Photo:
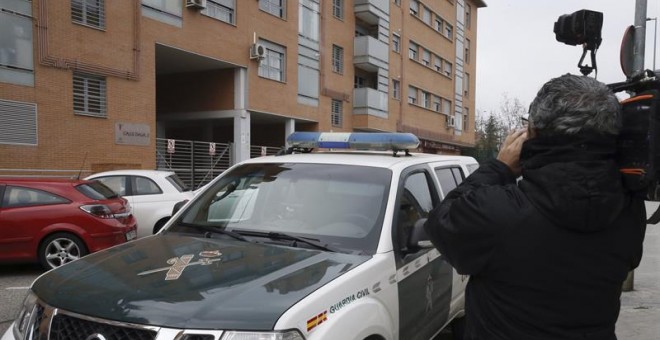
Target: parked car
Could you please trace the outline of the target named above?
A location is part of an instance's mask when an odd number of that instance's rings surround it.
[[[133,209],[133,214],[137,218],[138,228],[138,237],[154,234],[161,229],[171,216],[174,205],[178,202],[191,199],[194,194],[181,180],[174,172],[154,170],[118,170],[98,173],[89,176],[85,179],[94,179],[102,182],[123,197],[128,199]]]
[[[315,147],[338,148],[344,146],[402,149],[415,149],[419,142],[415,135],[367,133],[338,134],[296,133],[289,138],[292,154],[254,158],[237,164],[221,174],[179,210],[159,233],[85,258],[85,262],[59,268],[37,279],[32,286],[17,319],[2,340],[23,339],[39,331],[39,337],[78,339],[110,339],[112,334],[127,334],[125,338],[166,340],[214,339],[364,340],[431,339],[450,325],[460,326],[463,320],[466,277],[458,274],[428,240],[423,225],[432,207],[463,180],[477,163],[473,158],[398,152],[339,151],[304,153]]]
[[[136,238],[136,219],[132,216],[130,206],[127,200],[118,196],[109,188],[97,181],[25,178],[0,178],[0,262],[37,261],[46,269],[55,268],[86,255]]]

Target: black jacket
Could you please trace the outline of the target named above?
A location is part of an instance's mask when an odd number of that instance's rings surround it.
[[[560,138],[538,138],[526,140],[521,154],[522,178],[519,183],[505,164],[495,160],[483,165],[454,190],[433,210],[425,227],[434,244],[459,273],[471,275],[466,292],[466,339],[503,340],[595,339],[600,340],[616,339],[614,329],[620,307],[621,286],[628,272],[638,266],[641,259],[646,217],[643,199],[632,194],[623,187],[620,174],[613,160],[614,140],[600,137]]]

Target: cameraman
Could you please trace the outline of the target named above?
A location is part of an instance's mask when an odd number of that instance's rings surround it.
[[[512,132],[506,139],[495,161],[484,164],[458,187],[449,193],[441,204],[433,210],[425,227],[434,244],[459,273],[471,275],[466,292],[466,312],[465,339],[497,340],[580,339],[614,340],[616,321],[619,315],[621,288],[628,272],[638,266],[641,259],[646,217],[643,199],[625,189],[615,161],[616,139],[621,123],[621,110],[617,99],[607,86],[591,78],[567,74],[549,81],[543,86],[530,106],[529,129]]]

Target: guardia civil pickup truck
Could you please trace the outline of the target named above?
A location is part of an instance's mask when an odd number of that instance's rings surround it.
[[[158,234],[123,244],[83,258],[44,274],[33,283],[20,313],[1,340],[223,340],[406,339],[432,339],[448,325],[459,322],[464,314],[464,291],[467,277],[458,275],[426,238],[422,224],[432,208],[478,166],[474,158],[410,153],[420,143],[413,134],[367,133],[295,133],[288,138],[289,153],[247,160],[228,169],[181,208]],[[364,151],[368,148],[387,151]]]

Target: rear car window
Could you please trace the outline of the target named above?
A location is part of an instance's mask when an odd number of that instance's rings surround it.
[[[174,174],[167,177],[165,178],[180,192],[188,191],[191,189],[175,174]]]
[[[97,180],[75,186],[77,190],[87,197],[96,200],[101,200],[110,199],[118,197],[118,194],[107,186]]]

